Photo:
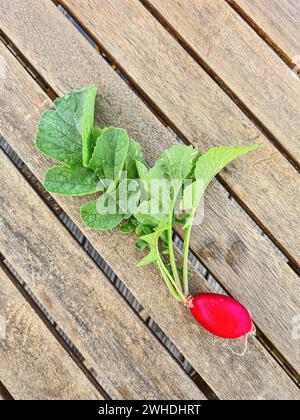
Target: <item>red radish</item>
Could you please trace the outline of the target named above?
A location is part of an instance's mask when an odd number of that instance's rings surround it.
[[[255,331],[252,322],[250,314],[242,304],[231,298],[223,295],[215,294],[198,294],[189,297],[186,305],[197,322],[204,328],[213,334],[219,337],[229,339],[235,339],[249,334]]]

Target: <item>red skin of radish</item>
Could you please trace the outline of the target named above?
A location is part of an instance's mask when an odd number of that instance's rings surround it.
[[[236,339],[253,332],[253,326],[250,314],[244,306],[232,298],[223,295],[215,294],[198,294],[189,297],[186,305],[197,322],[205,329],[216,336],[227,339]]]

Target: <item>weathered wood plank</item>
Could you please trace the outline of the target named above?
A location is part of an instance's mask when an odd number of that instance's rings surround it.
[[[146,0],[163,16],[190,48],[210,66],[213,70],[240,99],[278,139],[291,155],[299,159],[299,117],[300,113],[299,98],[300,89],[298,80],[288,67],[278,58],[266,44],[237,14],[224,0],[217,0],[210,2],[203,0],[191,0],[187,2],[168,0],[162,2],[158,0]],[[277,1],[241,1],[237,3],[244,3],[251,10],[261,10],[265,19],[277,13],[281,15],[289,1],[283,1],[280,6]],[[299,2],[295,17],[290,15],[290,21],[297,20],[297,13],[299,17],[297,32],[299,33],[300,15]],[[290,12],[296,8],[291,5]],[[295,135],[294,139],[290,138]]]
[[[287,57],[296,64],[300,64],[298,56],[300,55],[300,33],[299,29],[300,25],[300,7],[299,0],[250,0],[229,0],[228,2],[234,6],[238,6],[247,17],[260,29],[271,43],[280,48]]]
[[[247,144],[256,142],[264,145],[265,149],[234,163],[226,172],[222,172],[221,177],[250,211],[280,243],[294,260],[300,263],[300,248],[299,243],[300,229],[298,221],[299,196],[296,192],[300,187],[298,173],[234,103],[137,0],[130,1],[114,0],[88,0],[84,2],[76,0],[64,0],[63,2],[72,12],[94,35],[104,47],[156,105],[190,141],[203,149],[222,144]],[[214,6],[204,1],[211,14],[203,18],[200,33],[205,35],[205,28],[209,28],[203,42],[203,53],[208,55],[207,61],[213,66],[213,51],[216,50],[216,72],[221,75],[222,68],[226,83],[234,82],[232,88],[239,89],[245,100],[248,94],[248,106],[262,118],[264,113],[264,122],[285,145],[294,157],[300,156],[300,123],[299,84],[285,64],[257,36],[257,42],[262,44],[273,57],[276,62],[273,67],[269,66],[266,74],[265,63],[268,57],[264,58],[261,66],[253,52],[248,56],[236,41],[231,46],[233,51],[227,54],[232,37],[231,32],[236,26],[245,32],[245,48],[254,41],[250,37],[256,35],[236,14],[225,2],[214,1]],[[233,21],[233,27],[224,25],[221,31],[214,29],[231,18],[231,13],[238,22]],[[229,45],[223,51],[222,46],[225,42],[222,37],[226,30]],[[173,10],[177,2],[168,4],[168,10]],[[228,8],[225,16],[220,20],[224,7]],[[231,56],[236,56],[237,63],[230,62]],[[195,23],[203,16],[197,12]],[[206,21],[210,15],[212,22],[208,25]],[[274,85],[276,76],[280,86]],[[169,2],[158,2],[162,5]]]
[[[0,224],[0,235],[1,249],[7,259],[14,267],[58,324],[84,357],[97,374],[97,378],[113,399],[206,399],[195,385],[136,315],[108,280],[47,207],[4,154],[0,151],[1,186],[0,197],[2,213],[2,220]]]
[[[274,252],[269,245],[226,196],[219,185],[215,183],[206,196],[206,221],[200,226],[195,226],[192,244],[193,252],[198,255],[212,273],[232,295],[249,307],[258,326],[298,370],[299,364],[299,344],[292,339],[290,320],[299,312],[299,294],[295,293],[299,284],[297,276]],[[144,105],[127,87],[56,9],[53,5],[30,0],[32,6],[23,10],[16,19],[24,18],[22,25],[31,29],[21,34],[15,33],[14,38],[18,45],[26,55],[57,92],[63,93],[72,87],[94,83],[100,88],[97,105],[98,125],[103,126],[122,126],[127,128],[132,136],[140,141],[147,152],[147,157],[151,163],[166,148],[174,142],[171,134],[164,128]],[[33,147],[31,143],[22,144],[18,141],[13,145],[34,172],[41,164],[41,158],[32,151]],[[10,105],[11,79],[6,89],[7,96],[3,96],[3,109]],[[37,101],[29,97],[19,104],[20,110],[26,111],[31,101]],[[3,123],[15,125],[13,116],[3,113]],[[130,276],[127,280],[135,290],[143,291],[139,284],[135,284],[135,279]],[[100,252],[109,262],[116,263],[106,248]],[[35,129],[26,126],[22,128],[29,138],[33,138]],[[9,18],[13,16],[15,8],[10,10]],[[16,80],[20,77],[18,72],[14,76]],[[107,239],[107,235],[103,235],[104,243]],[[45,106],[49,106],[49,101],[45,101]],[[22,117],[17,113],[16,120]],[[102,246],[97,242],[96,247]],[[44,109],[42,104],[40,110]],[[268,158],[265,165],[269,163]]]
[[[0,371],[1,379],[14,398],[20,400],[32,399],[61,400],[69,399],[73,400],[86,399],[103,399],[79,368],[61,346],[27,302],[0,267],[0,313],[6,320],[6,340],[0,340]]]
[[[56,197],[59,203],[76,223],[78,223],[90,241],[147,310],[153,318],[211,387],[222,398],[298,398],[299,391],[277,364],[256,340],[245,357],[241,359],[231,354],[227,347],[218,342],[192,322],[189,315],[171,299],[158,274],[153,268],[137,269],[136,264],[141,254],[134,249],[134,237],[128,236],[127,247],[122,246],[124,239],[117,231],[101,233],[85,229],[81,224],[78,209],[84,200],[60,197]],[[33,49],[37,51],[42,39],[50,57],[49,66],[40,63],[38,53],[35,62],[40,68],[44,67],[54,88],[61,93],[74,86],[96,83],[100,93],[97,105],[97,114],[102,116],[98,122],[104,125],[112,124],[128,127],[131,135],[141,140],[147,151],[147,157],[153,160],[161,150],[172,143],[172,137],[146,108],[87,44],[72,26],[65,21],[63,16],[47,2],[47,13],[40,13],[38,22],[45,27],[43,19],[47,20],[47,27],[55,38],[59,47],[52,57],[50,40],[46,34],[36,33],[39,41]],[[7,55],[6,60],[8,64],[10,77],[6,81],[4,92],[0,99],[1,105],[4,111],[1,115],[1,132],[40,180],[51,162],[35,151],[33,143],[36,125],[42,110],[50,106],[50,101],[33,82],[25,71],[19,68],[11,56]],[[199,275],[194,275],[193,290],[207,290],[204,281]],[[248,227],[255,240],[256,247],[260,247],[261,237]],[[281,332],[289,339],[288,331],[289,326],[285,325]],[[159,143],[149,143],[149,139],[160,138]],[[269,259],[277,258],[270,249]],[[273,319],[271,312],[262,319]],[[251,303],[244,294],[244,304]],[[297,355],[295,343],[292,350]],[[13,104],[11,92],[15,92]],[[210,194],[216,194],[213,187]],[[213,209],[218,213],[218,205]],[[280,305],[276,305],[276,310],[280,310]],[[37,7],[42,8],[43,4],[39,3]],[[147,121],[146,130],[143,122]],[[231,212],[237,211],[232,207]],[[55,66],[51,72],[52,64]],[[264,264],[269,264],[267,259]],[[4,49],[1,54],[5,55]],[[58,57],[60,64],[56,61]]]

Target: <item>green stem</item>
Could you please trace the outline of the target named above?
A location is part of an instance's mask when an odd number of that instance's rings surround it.
[[[160,255],[160,253],[157,244],[158,261],[158,265],[161,272],[165,281],[167,286],[174,297],[177,301],[185,301],[186,299],[185,295],[182,292],[181,287],[178,287],[178,286],[166,267]]]
[[[200,195],[197,200],[194,201],[194,195],[193,197],[193,201],[194,203],[193,210],[189,217],[188,222],[189,223],[186,232],[184,240],[184,245],[183,266],[183,287],[184,295],[187,296],[189,295],[188,272],[188,263],[189,249],[191,234],[193,224],[197,210],[201,197]]]
[[[169,218],[168,229],[168,245],[170,262],[174,279],[176,284],[180,290],[181,291],[182,291],[182,287],[179,276],[175,258],[173,244],[173,240],[172,236],[173,232],[172,228],[173,222],[173,210],[170,214]]]
[[[184,239],[183,246],[184,244],[183,259],[183,292],[187,297],[189,293],[189,286],[188,271],[189,251],[190,241],[192,228],[191,224],[187,229]]]
[[[174,288],[167,274],[166,273],[165,268],[159,261],[158,263],[158,267],[160,270],[162,276],[170,292],[175,299],[175,300],[179,302],[183,300],[182,299],[178,294]]]

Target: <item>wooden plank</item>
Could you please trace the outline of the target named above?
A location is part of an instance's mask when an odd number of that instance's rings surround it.
[[[265,240],[225,195],[223,190],[217,182],[206,194],[206,218],[204,224],[195,227],[192,242],[193,251],[227,290],[250,309],[255,321],[259,327],[295,368],[299,370],[299,343],[295,342],[292,337],[290,320],[299,312],[299,294],[294,292],[299,289],[298,277],[273,250]],[[99,89],[97,106],[98,124],[102,126],[122,126],[127,128],[132,136],[140,141],[147,152],[147,157],[150,163],[165,149],[175,141],[171,134],[164,128],[144,105],[109,68],[99,56],[51,4],[47,5],[33,1],[32,5],[14,17],[16,7],[11,9],[8,18],[17,19],[25,18],[21,26],[31,28],[23,34],[14,33],[14,40],[35,66],[57,92],[64,93],[73,86],[96,84]],[[14,146],[20,155],[26,157],[26,161],[34,172],[40,164],[40,158],[24,145],[17,141]],[[136,279],[129,275],[126,281],[131,283],[136,296],[145,291],[136,283]],[[105,247],[100,253],[115,266],[116,262]],[[8,95],[3,101],[3,110],[11,103]],[[12,117],[3,115],[4,121],[14,123]],[[121,275],[127,274],[120,263]],[[35,130],[28,133],[29,138],[33,138]],[[294,194],[296,201],[299,194],[295,188]],[[267,167],[272,161],[268,160],[263,164]],[[11,87],[7,86],[6,92],[10,92]],[[104,244],[108,235],[103,235]],[[264,189],[264,195],[268,195],[268,190]],[[43,53],[46,45],[47,54]],[[96,247],[100,246],[97,240]],[[53,45],[52,38],[56,40]],[[25,125],[24,130],[29,130]],[[272,206],[273,200],[268,205]]]
[[[96,372],[98,380],[113,399],[206,399],[182,369],[161,345],[106,278],[33,190],[2,151],[0,155],[1,181],[0,199],[2,210],[2,221],[0,225],[0,239],[2,252],[64,332],[85,358],[85,362]]]
[[[88,0],[84,2],[77,0],[62,0],[62,2],[108,51],[139,85],[172,120],[181,130],[181,122],[178,117],[179,105],[182,101],[182,112],[187,122],[192,121],[198,130],[188,135],[191,139],[199,139],[199,133],[204,132],[203,114],[209,117],[209,110],[202,109],[204,99],[208,99],[205,104],[215,113],[211,122],[216,123],[219,114],[223,113],[223,108],[222,95],[214,84],[203,71],[196,71],[196,65],[180,48],[172,38],[143,8],[139,0],[126,1],[120,0]],[[155,0],[154,4],[167,9],[171,14],[174,10],[180,21],[182,10],[184,16],[185,7],[192,12],[186,14],[191,21],[187,23],[188,27],[194,28],[199,37],[193,44],[202,57],[216,72],[278,140],[285,149],[300,163],[300,153],[299,138],[300,126],[299,85],[290,70],[251,28],[222,0],[215,0],[212,4],[204,0],[184,2],[170,0],[164,1]],[[219,110],[215,108],[215,97],[220,101]],[[213,130],[210,123],[208,136],[212,138]],[[164,93],[173,99],[163,100]],[[225,132],[226,123],[219,124]],[[176,114],[170,113],[176,104]],[[204,91],[212,89],[210,96]],[[190,111],[187,116],[187,103]],[[164,84],[166,92],[161,91]],[[202,101],[196,96],[201,94]],[[202,117],[199,125],[199,113]],[[146,73],[151,68],[147,78]]]
[[[0,373],[1,379],[14,398],[20,400],[34,399],[56,400],[103,399],[83,373],[57,341],[42,321],[36,314],[1,268],[0,269],[0,313],[6,320],[6,340],[0,340]]]
[[[263,36],[277,49],[281,50],[289,59],[291,61],[299,65],[300,45],[300,33],[299,29],[300,25],[300,7],[299,0],[250,0],[228,0],[229,4],[241,11],[244,17],[246,13],[246,18],[260,30],[263,32]]]
[[[251,213],[279,243],[296,263],[300,264],[300,248],[299,244],[300,228],[298,221],[299,195],[300,184],[298,173],[234,103],[137,0],[128,1],[118,0],[88,0],[84,2],[77,0],[64,0],[63,2],[94,36],[138,85],[188,140],[203,149],[222,144],[247,144],[255,142],[262,144],[265,148],[237,162],[221,174],[221,178]],[[207,54],[207,62],[213,67],[215,55],[215,70],[232,87],[249,107],[280,140],[295,158],[300,158],[300,121],[299,84],[289,69],[237,15],[226,3],[216,0],[213,6],[203,1],[212,14],[203,18],[200,33],[205,35],[205,28],[222,27],[221,31],[209,29],[202,43],[203,53]],[[248,48],[248,42],[252,47],[263,46],[265,56],[263,60]],[[173,10],[178,2],[157,2],[161,5],[168,4],[168,10]],[[238,37],[239,31],[243,31],[240,44],[234,41],[231,45],[230,40]],[[12,34],[13,20],[10,16],[10,23],[4,26]],[[195,7],[196,20],[190,22],[197,22],[202,16]],[[223,48],[225,29],[229,46]],[[232,21],[232,26],[220,26],[228,20]],[[245,36],[245,47],[240,45]],[[205,21],[211,16],[210,25]],[[226,6],[226,14],[220,19]],[[232,55],[236,61],[229,62]],[[230,32],[238,32],[234,37]]]
[[[277,364],[255,339],[244,359],[231,354],[228,349],[193,322],[187,312],[172,300],[154,268],[138,269],[136,264],[141,254],[134,249],[134,238],[129,234],[126,247],[122,246],[125,238],[117,231],[101,233],[85,229],[81,224],[78,210],[84,200],[58,197],[57,201],[80,227],[97,250],[110,265],[158,324],[216,393],[221,398],[265,398],[270,399],[299,398],[299,391]],[[97,104],[97,113],[102,118],[97,122],[103,125],[114,125],[129,127],[130,134],[138,138],[146,149],[148,158],[156,158],[163,148],[168,147],[172,141],[172,137],[143,104],[126,86],[88,45],[78,33],[50,3],[39,3],[37,14],[39,23],[49,28],[59,47],[53,56],[51,50],[51,40],[46,33],[37,31],[38,44],[32,43],[36,52],[41,41],[48,49],[49,67],[45,67],[53,85],[57,91],[62,93],[72,86],[96,83],[100,93]],[[0,50],[7,62],[10,77],[6,81],[0,100],[1,107],[4,111],[0,116],[1,132],[7,139],[38,178],[42,180],[44,172],[51,162],[35,151],[33,140],[38,119],[42,110],[50,106],[50,102],[28,75],[8,54]],[[199,275],[194,275],[192,290],[207,290],[204,279]],[[269,249],[268,260],[258,265],[260,269],[271,261],[275,263],[275,275],[282,265],[276,263],[276,256]],[[274,324],[271,317],[284,305],[279,300],[269,313],[262,318]],[[255,246],[260,249],[262,238],[244,221],[255,242]],[[288,341],[290,328],[287,323],[281,331]],[[294,275],[292,271],[283,278],[287,284]],[[250,307],[251,302],[244,293],[244,303]],[[149,138],[160,138],[159,143],[149,142]],[[297,355],[298,351],[294,342],[291,351]],[[290,305],[294,306],[294,297],[285,309],[290,311]],[[251,253],[244,255],[246,264]],[[220,211],[219,205],[215,205],[214,212]],[[37,54],[36,65],[41,66]],[[213,187],[208,195],[216,193]],[[274,317],[278,322],[282,322],[280,317]],[[233,214],[236,210],[233,206],[230,210]],[[263,286],[266,279],[261,275]],[[217,201],[207,197],[213,204]],[[12,103],[11,92],[15,92]],[[242,221],[243,216],[235,215]],[[145,120],[148,126],[143,129]],[[200,227],[206,230],[206,224]],[[278,283],[282,280],[279,276]]]
[[[146,4],[150,4],[163,17],[179,36],[217,75],[277,139],[286,150],[299,162],[300,153],[299,142],[299,118],[300,112],[299,99],[299,84],[297,79],[290,70],[265,43],[237,14],[224,0],[216,0],[212,3],[202,0],[192,0],[184,3],[177,0],[168,0],[161,2],[157,0],[146,0]],[[248,5],[252,5],[252,1],[247,1]],[[289,138],[295,134],[295,139]],[[74,0],[67,0],[72,4]],[[258,2],[263,5],[267,2]]]

